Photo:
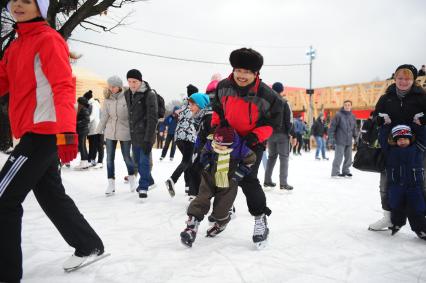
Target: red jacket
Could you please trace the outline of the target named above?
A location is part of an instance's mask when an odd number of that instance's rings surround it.
[[[253,85],[243,88],[240,87],[235,83],[231,74],[227,79],[223,80],[218,84],[214,101],[212,121],[212,126],[217,126],[220,122],[220,117],[217,112],[224,112],[224,117],[232,128],[236,130],[239,135],[243,137],[250,133],[254,133],[261,143],[265,141],[271,136],[273,129],[281,125],[284,102],[272,89],[257,78]]]
[[[13,135],[17,138],[22,137],[25,133],[30,132],[41,134],[53,134],[76,131],[75,88],[72,79],[72,72],[69,62],[69,51],[66,43],[59,33],[53,29],[44,21],[36,21],[38,22],[18,23],[17,28],[18,38],[14,40],[6,51],[4,56],[0,62],[0,96],[10,92],[9,109],[10,121]]]

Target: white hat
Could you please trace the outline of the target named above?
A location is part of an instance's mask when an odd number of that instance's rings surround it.
[[[49,8],[50,1],[48,0],[36,0],[41,16],[42,17],[45,19],[47,18],[48,6]],[[11,13],[10,5],[11,1],[9,1],[7,5],[7,10]]]

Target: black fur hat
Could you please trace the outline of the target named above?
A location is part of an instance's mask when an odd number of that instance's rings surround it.
[[[86,97],[82,96],[81,98],[80,96],[77,100],[78,104],[82,105],[86,107],[89,107],[89,105],[88,101]]]
[[[418,72],[415,66],[414,66],[410,64],[404,64],[402,65],[401,65],[396,69],[395,74],[399,71],[398,70],[402,69],[406,69],[410,70],[413,74],[414,79],[415,81],[418,75]]]
[[[92,90],[87,91],[86,94],[85,92],[83,96],[88,100],[89,100],[93,97],[93,93]]]
[[[240,68],[250,70],[254,72],[258,72],[261,68],[263,64],[263,57],[261,54],[254,50],[250,48],[243,48],[232,51],[229,58],[231,66],[235,69],[236,68]]]

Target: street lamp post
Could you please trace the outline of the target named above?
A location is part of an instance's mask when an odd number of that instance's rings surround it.
[[[306,90],[306,92],[309,96],[309,106],[308,121],[308,125],[311,126],[313,121],[313,111],[314,113],[313,104],[313,97],[314,91],[312,88],[312,61],[315,59],[316,55],[316,51],[311,45],[306,53],[309,59],[309,89]]]

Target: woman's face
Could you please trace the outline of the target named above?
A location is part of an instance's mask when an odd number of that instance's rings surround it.
[[[114,94],[118,93],[120,90],[120,88],[116,86],[114,86],[108,85],[108,89]]]
[[[200,109],[197,104],[193,103],[194,102],[189,101],[189,108],[193,115],[194,115],[200,111]]]
[[[414,82],[414,81],[409,75],[402,73],[404,72],[400,72],[396,75],[395,80],[395,81],[397,88],[403,91],[409,90],[412,86]]]
[[[35,0],[11,0],[10,3],[10,12],[15,20],[17,21],[15,22],[24,22],[41,16]]]

